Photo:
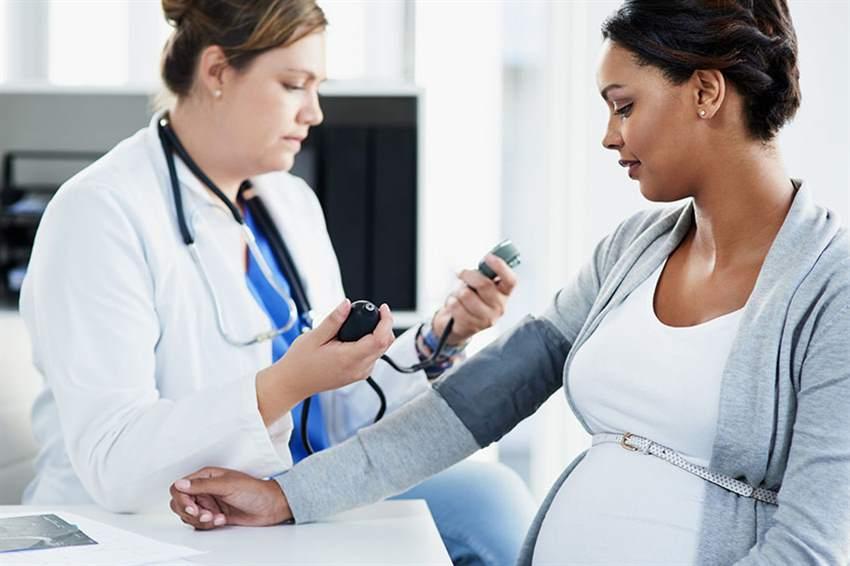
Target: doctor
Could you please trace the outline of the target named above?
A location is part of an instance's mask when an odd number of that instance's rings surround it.
[[[370,375],[383,388],[390,412],[430,386],[428,381],[460,359],[466,340],[498,319],[517,280],[510,268],[493,255],[486,260],[499,277],[493,282],[473,270],[461,272],[459,288],[432,320],[392,341],[392,318],[385,304],[375,333],[348,345],[333,339],[351,307],[345,299],[338,266],[317,198],[305,182],[287,173],[309,129],[323,121],[317,91],[324,78],[325,16],[312,0],[163,0],[164,15],[175,28],[162,57],[162,77],[177,102],[61,188],[43,215],[19,304],[33,342],[35,362],[46,383],[33,408],[33,428],[41,447],[34,478],[23,498],[27,504],[81,504],[93,501],[113,511],[134,512],[162,502],[172,480],[207,465],[234,468],[258,477],[275,476],[306,455],[301,432],[301,401],[313,396],[306,434],[316,450],[343,441],[375,418],[379,399],[363,379]],[[453,558],[459,562],[508,563],[514,559],[534,509],[518,478],[497,465],[467,463],[418,488],[411,496],[427,497]],[[399,364],[412,365],[428,357],[450,318],[456,320],[445,352],[431,373],[400,374],[376,359],[387,350]],[[510,494],[502,508],[478,507],[476,501],[499,501],[487,491]],[[311,331],[311,310],[330,315]],[[459,508],[457,490],[468,497]]]

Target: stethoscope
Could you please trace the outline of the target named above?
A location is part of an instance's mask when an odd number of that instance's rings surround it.
[[[159,118],[158,133],[167,163],[179,230],[213,302],[218,329],[227,342],[235,346],[252,346],[290,331],[299,320],[301,334],[312,328],[311,308],[301,279],[286,245],[276,228],[273,220],[260,197],[244,198],[245,204],[259,228],[266,237],[274,257],[291,287],[291,296],[281,287],[256,242],[255,237],[246,223],[239,209],[201,169],[182,144],[170,125],[168,114]],[[289,316],[285,326],[262,332],[247,340],[235,338],[228,332],[220,302],[194,238],[186,220],[174,157],[175,152],[189,169],[225,206],[239,225],[249,251],[259,267],[264,277],[280,297],[288,304]],[[400,373],[414,373],[435,364],[455,323],[452,318],[447,325],[439,340],[438,346],[428,359],[408,367],[398,365],[386,354],[380,357]],[[308,437],[307,430],[311,396],[303,401],[301,417],[301,441],[309,455],[314,452]],[[380,421],[386,410],[387,404],[385,396],[379,385],[370,377],[365,380],[378,396],[380,403],[374,422]],[[240,194],[244,196],[251,183],[246,180],[240,187]]]
[[[178,226],[183,240],[200,273],[206,289],[212,300],[218,329],[228,343],[235,346],[251,346],[274,338],[289,331],[300,321],[301,333],[312,328],[311,308],[302,281],[286,246],[279,234],[274,228],[273,221],[259,197],[245,199],[245,203],[259,227],[267,237],[273,255],[290,284],[291,294],[285,291],[274,276],[270,266],[259,249],[254,235],[246,223],[239,209],[201,169],[188,153],[171,127],[167,114],[159,119],[158,132],[168,167]],[[186,219],[174,157],[175,152],[189,169],[225,206],[240,227],[241,233],[251,255],[264,277],[276,292],[287,304],[289,313],[286,323],[281,327],[271,329],[247,339],[235,338],[228,330],[219,298],[208,274],[208,270],[200,253]],[[242,195],[252,185],[246,180],[239,189]]]
[[[201,169],[189,154],[171,127],[167,113],[159,119],[158,132],[167,163],[179,230],[194,262],[197,266],[205,286],[212,299],[218,328],[227,342],[235,346],[250,346],[276,337],[289,331],[301,319],[301,334],[312,328],[311,308],[301,279],[286,245],[276,228],[273,220],[259,197],[248,198],[244,201],[258,227],[266,237],[274,257],[291,287],[291,298],[278,283],[268,263],[257,246],[256,240],[240,211]],[[247,340],[235,339],[227,330],[220,302],[209,277],[207,270],[185,218],[179,181],[177,176],[174,153],[178,155],[193,174],[227,207],[234,219],[240,226],[243,237],[251,254],[265,278],[280,297],[286,301],[289,307],[289,318],[284,326],[263,332]],[[308,454],[314,453],[308,434],[309,413],[312,397],[303,400],[300,424],[301,441]],[[379,385],[369,376],[366,381],[379,397],[380,408],[375,418],[375,423],[383,416],[387,405],[385,396]],[[251,186],[250,181],[245,181],[240,188],[240,194],[245,195],[245,191]]]

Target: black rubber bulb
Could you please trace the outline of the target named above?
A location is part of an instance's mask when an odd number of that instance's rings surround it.
[[[360,300],[352,303],[350,313],[340,329],[337,336],[338,340],[345,342],[353,342],[373,332],[377,326],[380,320],[380,314],[377,307],[371,302],[364,300]]]

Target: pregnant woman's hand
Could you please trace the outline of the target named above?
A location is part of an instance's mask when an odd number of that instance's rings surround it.
[[[286,499],[279,485],[274,480],[260,480],[240,472],[221,468],[207,467],[175,482],[170,489],[171,499],[170,506],[173,512],[179,516],[183,522],[199,530],[208,530],[227,525],[263,526],[276,524],[289,520],[292,516]]]

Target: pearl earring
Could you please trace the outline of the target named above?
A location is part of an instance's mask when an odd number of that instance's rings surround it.
[[[218,89],[213,92],[213,96],[216,98],[220,98],[222,95],[222,91]]]
[[[702,118],[706,118],[706,116],[707,114],[705,109],[701,109],[700,111],[699,109],[699,116]]]

